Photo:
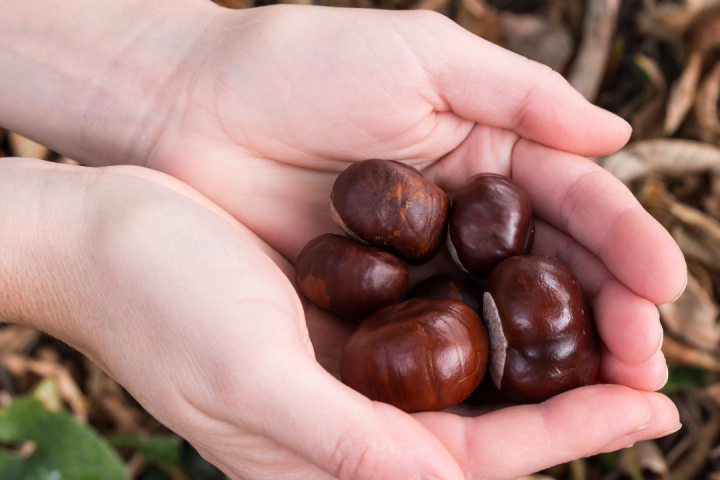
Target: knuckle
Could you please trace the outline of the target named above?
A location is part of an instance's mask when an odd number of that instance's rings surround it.
[[[377,477],[384,456],[385,448],[371,434],[351,433],[342,436],[335,445],[330,460],[336,477],[340,479],[372,479]]]

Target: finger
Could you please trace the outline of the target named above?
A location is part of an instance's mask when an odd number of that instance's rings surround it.
[[[600,449],[597,453],[604,453],[628,447],[638,441],[655,438],[659,438],[665,436],[678,430],[680,426],[678,410],[672,401],[664,395],[658,393],[646,392],[641,392],[645,399],[651,406],[655,415],[655,419],[651,425],[644,429],[632,433],[612,442]]]
[[[245,432],[228,431],[225,435],[215,435],[212,452],[199,445],[196,448],[203,458],[221,470],[233,480],[249,479],[258,480],[295,480],[299,478],[318,480],[336,480],[336,478],[289,450],[266,438],[249,435]]]
[[[654,303],[669,303],[681,293],[686,282],[686,264],[682,253],[668,232],[644,210],[626,187],[609,173],[587,159],[571,154],[556,151],[535,143],[521,140],[515,147],[513,161],[512,176],[530,195],[535,215],[566,232],[600,258],[617,279],[640,296]]]
[[[650,391],[656,391],[663,387],[667,381],[668,375],[668,370],[665,358],[661,351],[649,361],[636,365],[628,365],[622,362],[607,349],[603,346],[601,357],[600,367],[596,381],[604,383],[620,384],[637,390]]]
[[[343,385],[318,366],[304,351],[285,344],[280,352],[269,352],[255,367],[252,372],[246,372],[240,388],[248,384],[255,385],[252,395],[240,390],[230,396],[243,400],[243,407],[259,413],[251,419],[243,419],[243,426],[255,433],[268,438],[302,457],[331,475],[341,479],[419,480],[424,475],[443,480],[459,480],[465,478],[457,464],[440,442],[412,417],[388,405],[371,401]]]
[[[551,256],[562,262],[574,272],[592,301],[595,324],[599,335],[603,342],[616,357],[626,364],[639,364],[648,360],[657,353],[662,342],[662,330],[657,309],[652,303],[636,294],[619,282],[598,258],[572,238],[551,225],[541,220],[535,220],[536,235],[532,254]]]
[[[631,128],[625,121],[613,114],[591,104],[558,73],[543,65],[511,52],[480,38],[440,15],[414,11],[417,22],[433,35],[424,35],[426,42],[415,42],[414,47],[416,54],[436,83],[441,104],[445,103],[449,109],[461,116],[483,124],[513,130],[520,136],[554,148],[588,156],[607,154],[622,147],[630,138]]]
[[[416,418],[438,437],[466,470],[469,477],[496,479],[516,478],[561,463],[577,458],[591,455],[620,438],[624,437],[651,423],[654,416],[658,418],[668,414],[664,411],[656,412],[642,394],[628,388],[614,385],[595,385],[569,391],[540,404],[510,407],[485,414],[476,418],[470,418],[441,413],[415,414]]]
[[[460,145],[440,160],[422,170],[424,177],[452,195],[468,178],[480,173],[495,173],[509,177],[511,173],[511,162],[513,150],[519,139],[518,135],[505,129],[476,124]]]
[[[339,380],[340,376],[340,361],[343,348],[357,324],[338,315],[323,309],[308,300],[304,302],[306,320],[310,338],[315,354],[316,361],[328,372]]]

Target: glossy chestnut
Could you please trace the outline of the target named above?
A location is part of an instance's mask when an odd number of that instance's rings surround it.
[[[487,277],[494,267],[506,258],[531,252],[534,236],[534,224],[530,199],[526,192],[509,178],[501,175],[484,173],[472,177],[465,182],[456,193],[449,216],[448,239],[448,246],[455,263],[466,271],[476,276]]]
[[[488,356],[488,337],[484,326],[476,313],[464,303],[443,299],[417,298],[381,309],[363,321],[350,336],[341,356],[341,374],[343,382],[371,399],[391,404],[407,412],[434,411],[445,409],[462,401],[480,384],[485,372]]]
[[[408,290],[408,267],[406,263],[392,254],[371,246],[362,245],[342,235],[325,234],[312,239],[299,254],[295,265],[297,286],[300,291],[316,304],[351,319],[361,320],[380,308],[402,301]]]
[[[440,273],[432,276],[415,285],[408,293],[406,298],[435,298],[455,300],[462,302],[469,306],[482,318],[483,300],[484,288],[477,282],[468,275],[453,273]]]
[[[566,266],[551,258],[533,255],[522,255],[505,260],[492,271],[485,286],[483,313],[491,343],[490,374],[497,388],[509,397],[520,402],[539,402],[570,389],[593,383],[599,366],[600,347],[592,316],[591,306],[576,277]]]
[[[352,164],[338,176],[333,186],[330,199],[330,206],[332,219],[345,233],[358,240],[391,252],[413,265],[424,264],[438,254],[445,241],[449,203],[447,196],[441,189],[425,179],[416,169],[398,162],[379,160],[369,160]]]

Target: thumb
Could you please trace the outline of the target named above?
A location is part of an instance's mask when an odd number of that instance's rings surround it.
[[[373,402],[342,384],[319,366],[303,347],[299,345],[291,355],[284,350],[285,360],[280,364],[268,358],[267,366],[256,371],[266,370],[263,392],[257,397],[263,400],[256,408],[271,412],[266,416],[254,416],[255,425],[247,425],[251,430],[270,438],[325,471],[342,480],[459,480],[465,478],[457,463],[437,438],[411,416],[387,404]],[[273,418],[272,422],[262,421],[261,417]],[[272,379],[272,385],[267,380],[268,370]],[[282,389],[276,389],[277,384],[283,385]]]

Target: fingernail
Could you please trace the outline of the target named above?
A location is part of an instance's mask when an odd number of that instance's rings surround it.
[[[658,438],[672,434],[678,431],[682,428],[682,423],[679,423],[677,427],[671,430],[666,431],[661,433],[657,435]]]
[[[435,477],[430,475],[424,474],[419,474],[418,476],[414,477],[414,479],[412,480],[439,480]]]
[[[667,384],[669,377],[669,369],[666,364],[666,372],[665,379],[661,387],[659,388],[661,389]]]
[[[636,432],[639,431],[643,430],[651,426],[655,421],[655,417],[653,416],[651,420],[648,424],[642,426],[636,429]]]
[[[663,330],[661,326],[661,335],[659,343],[657,348],[655,352],[648,361],[653,360],[660,352],[662,348],[664,337],[664,328]]]
[[[688,282],[688,278],[686,274],[686,279],[685,284],[679,294],[670,302],[668,303],[671,303],[675,301],[683,294],[687,287]]]

